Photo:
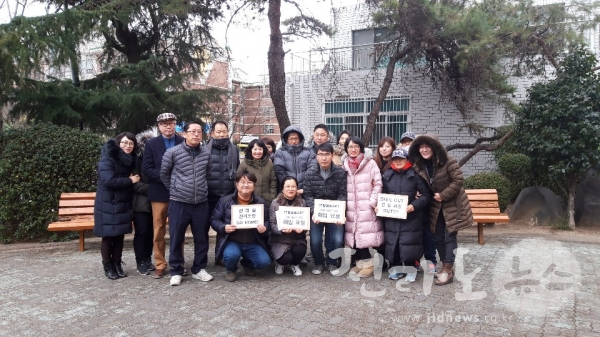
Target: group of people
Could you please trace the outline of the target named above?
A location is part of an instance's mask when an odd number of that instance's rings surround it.
[[[359,277],[371,277],[376,267],[370,249],[382,254],[391,266],[411,266],[436,274],[436,284],[443,285],[453,281],[453,268],[457,231],[472,224],[472,215],[464,189],[462,173],[455,159],[449,156],[437,137],[427,134],[416,137],[414,133],[405,132],[397,146],[393,138],[383,137],[374,154],[357,136],[343,130],[335,140],[325,124],[315,125],[310,143],[305,147],[305,136],[297,126],[290,126],[284,130],[280,149],[270,138],[255,139],[247,146],[242,163],[237,148],[229,139],[228,125],[220,120],[212,124],[209,141],[203,144],[202,124],[191,121],[184,126],[182,136],[175,133],[176,115],[164,112],[157,119],[160,136],[152,137],[145,132],[137,136],[124,132],[105,144],[98,167],[99,178],[96,196],[94,233],[102,238],[101,252],[105,275],[110,279],[127,277],[122,267],[123,235],[132,232],[132,219],[135,232],[133,243],[138,273],[156,278],[165,277],[168,265],[173,287],[179,285],[186,274],[183,250],[186,229],[191,226],[195,253],[190,271],[194,279],[209,281],[214,278],[206,270],[209,245],[208,233],[211,226],[216,233],[215,262],[226,267],[226,280],[232,282],[237,279],[238,264],[242,265],[245,274],[251,276],[275,262],[275,274],[282,274],[287,265],[294,275],[300,276],[307,260],[314,260],[313,274],[318,275],[327,270],[333,275],[339,275],[340,259],[329,254],[344,245],[353,249],[351,273]],[[302,229],[280,229],[277,223],[278,210],[281,206],[310,208],[310,251],[308,255],[307,231]],[[408,196],[407,219],[377,217],[379,193]],[[257,205],[264,210],[263,221],[252,229],[238,228],[232,222],[233,205]],[[323,223],[314,215],[316,199],[346,202],[345,217],[333,223]],[[407,282],[415,281],[416,274],[390,267],[389,278],[395,280],[405,277]],[[167,220],[170,234],[169,256],[167,264],[165,239]],[[441,269],[436,269],[436,249],[442,262]],[[428,266],[418,265],[423,253]]]

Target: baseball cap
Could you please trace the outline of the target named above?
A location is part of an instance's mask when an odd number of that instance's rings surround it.
[[[407,132],[403,133],[400,139],[400,141],[401,141],[406,138],[408,138],[412,140],[414,140],[416,137],[415,133],[411,132]]]
[[[397,149],[393,151],[391,158],[393,159],[396,158],[408,158],[408,151],[404,148],[397,148]]]

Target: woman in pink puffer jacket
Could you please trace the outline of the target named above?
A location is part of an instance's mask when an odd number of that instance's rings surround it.
[[[360,277],[371,277],[374,272],[373,264],[369,249],[378,247],[384,243],[384,231],[383,226],[378,219],[374,210],[377,205],[378,194],[382,192],[382,179],[380,171],[373,157],[370,149],[365,149],[364,144],[360,138],[354,136],[347,139],[345,146],[346,155],[343,161],[343,167],[348,172],[347,179],[347,187],[348,193],[345,230],[345,244],[355,249],[356,266],[352,268],[350,272],[356,274]]]

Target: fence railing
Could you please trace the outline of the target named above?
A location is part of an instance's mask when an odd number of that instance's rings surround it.
[[[386,49],[387,43],[379,43],[347,47],[343,47],[328,49],[316,49],[305,52],[293,53],[287,55],[285,60],[286,68],[286,74],[309,74],[328,73],[338,71],[367,70],[373,68],[384,68],[387,63],[388,50]]]

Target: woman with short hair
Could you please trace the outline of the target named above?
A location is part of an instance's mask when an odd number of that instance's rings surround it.
[[[114,139],[109,139],[102,149],[101,158],[98,164],[98,180],[94,206],[94,234],[102,238],[101,253],[104,270],[106,277],[112,280],[128,276],[122,269],[122,255],[124,239],[124,235],[132,232],[132,221],[131,217],[132,207],[132,198],[131,187],[140,180],[139,175],[132,174],[135,163],[135,148],[137,144],[135,136],[128,132],[122,132]]]
[[[282,192],[272,201],[269,211],[270,215],[269,218],[271,226],[271,234],[269,240],[272,256],[276,261],[275,274],[283,274],[284,266],[288,265],[295,276],[302,276],[302,271],[299,264],[306,254],[307,248],[306,231],[298,229],[279,229],[277,223],[276,213],[281,206],[296,207],[304,207],[305,203],[301,196],[297,193],[298,185],[296,178],[289,176],[283,179],[282,188]]]

